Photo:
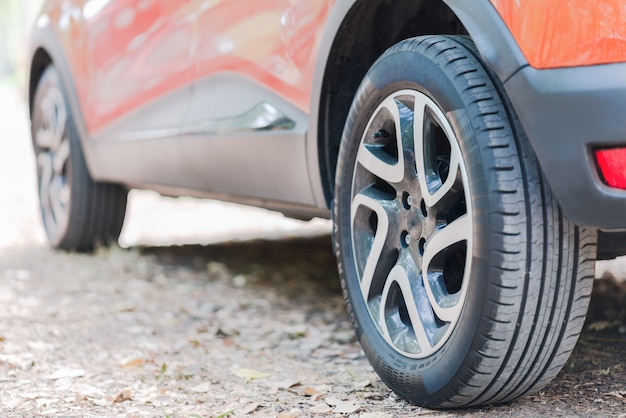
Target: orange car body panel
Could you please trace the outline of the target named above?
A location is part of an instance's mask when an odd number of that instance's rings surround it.
[[[200,79],[217,73],[232,72],[250,77],[262,85],[274,91],[305,112],[309,110],[314,68],[317,56],[316,51],[333,1],[287,0],[276,0],[254,1],[245,0],[233,1],[213,0],[214,6],[199,13],[198,20],[198,46],[195,56],[197,69],[195,78]]]
[[[81,99],[87,128],[92,134],[111,122],[158,97],[189,84],[193,78],[193,65],[191,50],[194,28],[189,16],[193,12],[188,3],[157,1],[122,0],[109,3],[100,10],[89,11],[87,7],[83,9],[85,45],[86,85],[84,95]]]
[[[233,72],[249,77],[280,95],[305,112],[309,110],[317,47],[334,1],[282,0],[257,1],[241,0],[206,0],[201,6],[197,1],[181,2],[166,0],[119,0],[112,2],[97,0],[50,1],[44,13],[52,22],[66,51],[86,127],[90,134],[94,134],[120,118],[162,96],[191,84],[195,81],[218,73]]]
[[[506,23],[531,66],[540,69],[594,65],[626,61],[626,3],[622,0],[577,0],[557,1],[535,0],[490,0]]]

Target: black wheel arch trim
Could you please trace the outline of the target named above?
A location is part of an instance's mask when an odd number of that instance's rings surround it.
[[[463,0],[443,0],[464,25],[481,55],[483,62],[491,68],[502,82],[506,82],[513,75],[522,68],[529,65],[514,37],[490,1],[486,0],[471,1]]]

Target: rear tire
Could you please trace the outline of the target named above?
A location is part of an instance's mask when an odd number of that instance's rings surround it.
[[[422,406],[439,408],[462,407],[506,402],[542,388],[556,376],[573,349],[584,322],[592,286],[596,252],[596,232],[575,226],[562,215],[502,88],[483,66],[470,40],[460,37],[428,36],[403,41],[384,53],[368,72],[355,97],[344,131],[339,154],[334,205],[335,243],[344,295],[359,341],[376,372],[399,395]]]
[[[31,131],[37,167],[38,186],[40,206],[43,222],[47,236],[52,247],[65,250],[86,251],[92,250],[96,244],[106,245],[117,240],[121,231],[125,214],[127,199],[127,190],[119,185],[92,181],[86,165],[74,119],[68,104],[66,91],[54,66],[49,66],[43,73],[35,92],[31,116]]]

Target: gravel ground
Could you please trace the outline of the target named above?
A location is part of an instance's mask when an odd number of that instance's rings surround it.
[[[574,353],[557,380],[540,393],[506,405],[466,411],[445,412],[425,410],[398,399],[373,372],[354,339],[343,304],[328,233],[328,221],[298,222],[274,213],[215,202],[163,198],[149,192],[133,192],[120,248],[102,249],[91,255],[67,254],[47,249],[37,212],[32,158],[22,102],[15,89],[0,82],[0,136],[7,151],[0,154],[0,185],[4,191],[0,207],[0,416],[242,417],[351,416],[369,418],[424,416],[626,416],[626,260],[598,264],[598,277],[586,329]]]

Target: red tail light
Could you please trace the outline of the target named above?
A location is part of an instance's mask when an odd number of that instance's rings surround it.
[[[597,164],[603,178],[608,185],[612,187],[626,190],[626,148],[612,148],[608,149],[604,149],[596,150],[595,153]]]

